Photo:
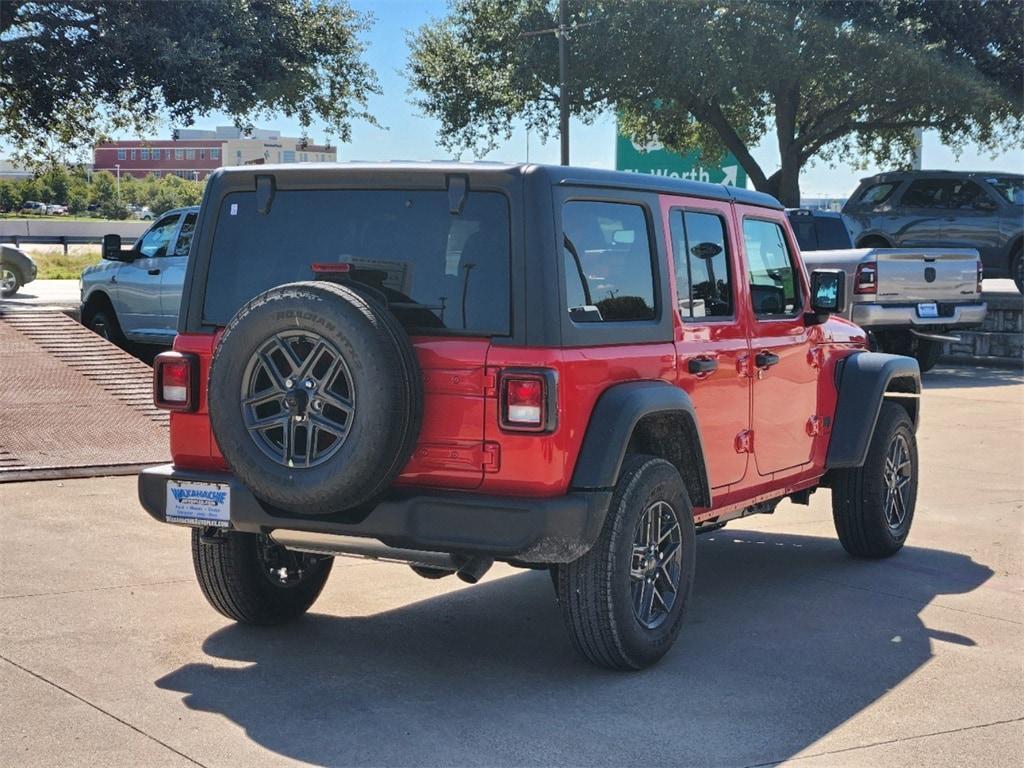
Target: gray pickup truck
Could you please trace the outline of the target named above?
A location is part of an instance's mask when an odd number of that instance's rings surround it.
[[[877,350],[916,357],[923,372],[935,366],[944,341],[958,340],[949,332],[980,326],[986,314],[986,305],[981,296],[982,267],[978,250],[963,248],[854,248],[842,216],[834,212],[793,208],[787,212],[808,269],[841,269],[846,273],[848,302],[845,315],[867,331]]]

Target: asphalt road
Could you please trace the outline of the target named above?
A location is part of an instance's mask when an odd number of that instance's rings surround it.
[[[814,495],[810,508],[783,503],[774,516],[750,518],[699,539],[695,598],[680,640],[659,666],[641,673],[615,675],[577,661],[565,636],[547,574],[496,567],[480,585],[421,580],[404,567],[341,559],[313,614],[288,628],[258,629],[234,626],[208,608],[192,578],[187,530],[156,524],[138,507],[132,478],[0,485],[0,766],[462,765],[757,766],[789,761],[802,766],[1020,766],[1024,761],[1024,539],[1021,518],[1024,507],[1024,386],[1019,372],[946,368],[926,378],[921,432],[922,487],[909,547],[890,561],[868,562],[847,559],[834,537],[827,490]]]

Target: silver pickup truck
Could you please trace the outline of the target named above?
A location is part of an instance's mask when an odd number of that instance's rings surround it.
[[[947,248],[866,248],[854,249],[839,213],[798,209],[788,212],[808,269],[823,268],[842,269],[847,275],[847,317],[867,331],[874,345],[882,351],[913,356],[918,360],[921,370],[926,371],[934,366],[945,341],[957,340],[950,332],[980,326],[986,314],[986,306],[981,296],[982,268],[979,253],[973,249]],[[826,244],[828,250],[816,250]]]

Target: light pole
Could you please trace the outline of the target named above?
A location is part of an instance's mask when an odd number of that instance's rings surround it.
[[[568,13],[567,6],[568,0],[559,0],[559,24],[558,31],[559,53],[559,119],[560,141],[560,161],[563,166],[568,166],[570,161],[569,148],[569,101],[568,84],[569,72],[568,30],[567,21]]]
[[[115,163],[116,175],[116,195],[117,203],[120,207],[121,200],[120,195],[120,165]]]

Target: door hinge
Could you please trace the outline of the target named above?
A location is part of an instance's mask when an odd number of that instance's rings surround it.
[[[807,359],[809,365],[816,369],[821,369],[824,362],[824,352],[822,348],[817,346],[811,348],[808,350]]]
[[[738,433],[735,439],[735,449],[737,453],[753,453],[753,446],[754,434],[752,430],[745,430]]]
[[[753,358],[750,354],[739,355],[736,361],[736,369],[739,376],[749,378],[754,378],[754,373],[755,367],[753,363]]]
[[[812,415],[808,420],[806,424],[806,430],[808,435],[812,437],[817,436],[821,431],[821,420],[817,415]]]
[[[483,380],[483,389],[485,397],[496,397],[497,391],[498,369],[485,369]]]
[[[484,442],[482,450],[482,464],[484,472],[497,472],[500,468],[500,444],[495,442]]]

